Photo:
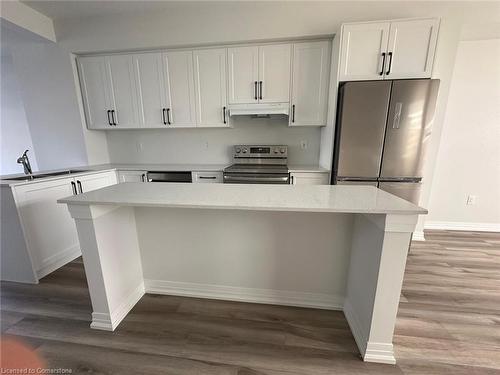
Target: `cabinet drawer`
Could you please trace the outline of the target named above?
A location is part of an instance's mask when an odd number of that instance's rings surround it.
[[[209,172],[205,171],[201,172],[193,171],[192,174],[192,182],[195,183],[222,183],[223,181],[223,175],[221,171]]]

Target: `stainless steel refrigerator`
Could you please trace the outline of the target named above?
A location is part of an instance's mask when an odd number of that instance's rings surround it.
[[[420,196],[422,173],[425,150],[429,140],[439,85],[439,80],[429,79],[417,79],[413,80],[371,81],[346,82],[339,89],[339,95],[332,175],[332,184],[372,185],[417,204]]]

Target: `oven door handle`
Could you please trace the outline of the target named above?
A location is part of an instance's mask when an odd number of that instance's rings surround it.
[[[234,175],[224,174],[224,182],[237,182],[242,183],[251,182],[270,183],[274,182],[287,184],[289,180],[289,176],[269,175],[264,176],[254,175]]]

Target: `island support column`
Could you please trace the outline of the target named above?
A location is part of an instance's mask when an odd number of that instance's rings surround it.
[[[138,242],[134,208],[117,206],[67,204],[71,215],[75,219],[93,310],[91,328],[104,330],[113,331],[145,293],[141,259]]]
[[[407,256],[412,233],[417,221],[418,215],[410,215],[356,214],[353,231],[351,254],[344,307],[344,312],[364,361],[395,364],[395,360],[392,342]]]

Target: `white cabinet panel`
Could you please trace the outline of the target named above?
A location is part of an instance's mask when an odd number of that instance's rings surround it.
[[[112,185],[117,183],[117,177],[115,171],[108,171],[106,172],[98,173],[89,175],[79,176],[75,178],[78,188],[79,193],[85,193],[90,191],[95,190],[108,186]]]
[[[134,55],[134,65],[138,91],[139,103],[139,110],[140,124],[145,127],[151,128],[158,127],[166,127],[166,103],[171,101],[167,97],[168,92],[165,86],[165,75],[161,53],[144,53]]]
[[[145,182],[146,180],[146,171],[118,171],[118,181],[119,183],[130,182]]]
[[[106,66],[106,58],[101,56],[95,57],[84,57],[78,58],[79,75],[87,125],[88,129],[103,129],[111,127],[110,120],[108,114],[112,106],[109,100],[110,83],[108,77],[108,72]]]
[[[207,127],[228,126],[227,105],[226,65],[226,48],[219,49],[210,49],[194,51],[194,67],[196,102],[197,125],[203,127]]]
[[[329,185],[329,176],[328,172],[291,172],[290,175],[291,179],[290,183],[294,185]]]
[[[137,90],[135,82],[133,64],[133,55],[112,55],[107,57],[109,74],[112,83],[111,100],[114,112],[112,114],[115,126],[122,128],[134,128],[139,127],[139,123],[137,99]]]
[[[386,78],[391,79],[414,78],[427,78],[431,77],[438,32],[439,20],[435,19],[425,19],[421,20],[411,20],[391,22],[388,49],[388,62],[386,65]]]
[[[330,69],[330,55],[331,53],[329,40],[319,42],[307,42],[294,44],[293,49],[293,72],[292,77],[291,114],[289,117],[291,126],[326,126]]]
[[[79,246],[77,233],[74,222],[70,215],[66,205],[57,203],[58,199],[73,195],[72,183],[74,178],[66,178],[51,181],[32,183],[14,187],[24,233],[26,240],[38,277],[42,277],[62,265],[57,263],[78,251]]]
[[[383,59],[382,54],[386,53],[389,35],[390,22],[377,22],[375,23],[369,23],[351,24],[343,25],[342,32],[340,70],[340,81],[365,80],[374,80],[383,79]]]
[[[223,183],[223,172],[221,171],[216,171],[212,172],[202,171],[201,172],[197,171],[193,171],[192,174],[192,182],[195,183]]]
[[[258,101],[257,86],[259,78],[259,48],[256,46],[246,46],[244,47],[238,47],[228,48],[228,58],[229,80],[228,84],[229,94],[229,103],[234,104],[256,103]]]
[[[290,84],[291,44],[279,44],[277,45],[265,45],[259,47],[259,102],[265,103],[278,102],[288,102],[290,94],[289,90]]]
[[[167,103],[168,117],[170,121],[170,127],[184,127],[195,126],[196,122],[195,111],[195,99],[193,69],[193,51],[176,51],[170,52],[164,54],[164,68],[166,72],[167,94],[170,99]]]

